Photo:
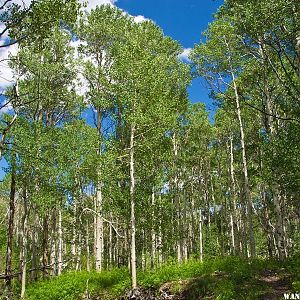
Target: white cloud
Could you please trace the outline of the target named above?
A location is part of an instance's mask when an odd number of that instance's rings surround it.
[[[89,11],[92,9],[94,9],[97,5],[99,6],[103,4],[113,5],[112,6],[118,1],[116,0],[90,0],[88,1],[84,0],[80,0],[80,3],[87,3],[87,5],[86,10]]]
[[[92,9],[96,8],[96,6],[99,6],[103,4],[107,4],[113,6],[116,4],[117,0],[90,0],[88,1],[84,0],[80,0],[80,3],[87,3],[87,5],[86,10],[89,11]],[[150,20],[141,15],[137,15],[139,16],[132,16],[134,21],[134,22],[139,23],[144,22]],[[128,14],[129,13],[124,11],[124,14]]]
[[[7,47],[0,48],[0,93],[4,91],[6,87],[14,83],[15,79],[14,80],[14,75],[12,71],[8,65],[9,54],[16,55],[18,48],[16,44],[11,46]],[[94,8],[98,5],[107,4],[115,7],[117,0],[88,0],[90,1],[83,0],[79,0],[81,4],[86,3],[87,5],[86,10],[89,11]],[[75,58],[78,58],[78,46],[83,43],[79,40],[75,41],[71,41],[70,46],[74,47],[75,51]],[[27,7],[31,4],[31,0],[13,0],[12,2],[20,5],[23,7]],[[79,76],[79,82],[81,83],[78,87],[78,93],[80,90],[80,95],[86,92],[84,87],[86,84],[81,76]],[[134,22],[139,23],[147,21],[148,19],[141,15],[136,16],[132,16]],[[8,35],[8,31],[0,39],[0,45],[2,45],[7,41]],[[0,32],[5,28],[4,24],[0,22]],[[0,4],[1,4],[3,0],[0,0]],[[124,11],[125,14],[129,14],[128,13]]]
[[[0,93],[2,93],[5,88],[10,85],[14,83],[14,76],[12,71],[8,64],[10,54],[11,55],[16,55],[18,48],[16,44],[6,47],[0,48]],[[3,40],[1,38],[0,43],[3,43]]]
[[[79,56],[79,46],[86,46],[87,44],[87,43],[79,39],[75,40],[71,40],[69,43],[69,47],[70,45],[73,49],[74,47],[74,57],[76,60]]]
[[[98,5],[106,4],[113,5],[118,1],[116,0],[79,0],[79,2],[83,4],[83,3],[87,3],[87,8],[85,8],[89,11],[94,8]],[[13,0],[12,2],[20,5],[23,7],[28,7],[28,5],[33,1],[29,0]],[[0,5],[3,0],[2,1],[0,0]]]
[[[139,23],[144,22],[150,20],[141,15],[137,15],[139,16],[133,16],[134,22]]]
[[[90,11],[90,10],[95,8],[98,5],[106,4],[110,5],[114,5],[117,1],[118,0],[80,0],[78,1],[82,4],[86,3],[87,5],[86,10]],[[14,0],[11,2],[21,5],[21,7],[28,7],[28,5],[33,1],[29,0]],[[3,0],[0,0],[0,4],[1,4]]]
[[[0,93],[4,93],[2,92],[6,89],[5,88],[14,83],[14,76],[12,71],[8,64],[9,56],[12,55],[16,55],[18,51],[18,48],[16,44],[13,45],[1,48],[0,49]],[[11,4],[12,3],[18,4],[22,7],[20,8],[24,8],[28,7],[31,2],[31,0],[14,0],[11,2],[8,2],[5,6],[5,8],[10,6]],[[8,35],[8,31],[7,31],[1,36],[0,41],[0,45],[4,45],[9,42]],[[5,29],[5,25],[2,23],[0,23],[0,32],[1,32]],[[0,5],[2,5],[6,2],[4,0],[0,0]],[[0,111],[2,112],[6,109],[5,107]]]
[[[85,96],[88,91],[88,82],[83,75],[82,71],[79,71],[75,80],[74,79],[75,90],[77,94],[81,96]],[[84,99],[84,102],[87,103],[86,99]]]
[[[185,48],[182,53],[178,55],[178,57],[181,61],[186,62],[191,62],[190,58],[189,57],[190,54],[192,50],[192,48]]]

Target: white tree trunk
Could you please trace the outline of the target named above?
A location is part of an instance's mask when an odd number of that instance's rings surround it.
[[[102,195],[102,190],[101,183],[98,183],[96,194],[97,210],[98,214],[96,216],[96,270],[98,271],[102,271],[103,265],[102,267],[103,261],[103,229],[102,208],[102,204],[103,200]]]
[[[96,218],[96,245],[95,249],[96,253],[96,271],[100,272],[101,270],[102,272],[103,264],[103,251],[104,247],[103,228],[103,204],[102,187],[101,172],[98,168],[97,174],[98,180],[96,190],[96,209],[97,213]],[[101,155],[102,151],[102,113],[99,107],[97,110],[97,126],[99,137],[99,144],[98,155]]]
[[[162,218],[159,218],[159,222],[158,237],[158,262],[160,266],[163,262],[163,252],[162,254],[163,246],[163,242],[162,225]],[[161,204],[161,194],[159,194],[159,201]],[[163,208],[159,207],[160,209],[160,215],[162,209]]]
[[[87,217],[86,226],[86,239],[85,237],[86,243],[86,266],[87,272],[90,272],[90,255],[89,238],[89,224],[88,219]]]
[[[174,166],[173,164],[175,174],[174,177],[174,201],[176,209],[177,221],[176,228],[173,229],[177,230],[177,241],[176,245],[177,257],[178,264],[182,262],[182,250],[181,229],[181,217],[180,204],[179,193],[178,188],[179,190],[178,173],[176,167],[176,162],[178,154],[178,146],[175,132],[172,139],[173,145],[173,151],[175,160],[174,161]]]
[[[27,227],[28,212],[27,205],[27,200],[26,189],[24,189],[23,202],[24,200],[24,208],[22,222],[22,247],[21,254],[22,252],[21,265],[21,273],[22,271],[21,278],[21,299],[24,299],[26,286],[26,277],[27,257],[27,232],[28,234]]]
[[[76,260],[76,266],[75,270],[77,271],[81,270],[81,257],[82,241],[82,236],[81,232],[79,232],[78,237],[78,242],[76,254],[77,255]]]
[[[131,271],[132,289],[136,289],[137,285],[136,268],[136,240],[135,207],[135,179],[134,158],[134,147],[135,129],[135,125],[133,124],[131,125],[130,140],[130,190],[131,212]]]
[[[256,255],[255,242],[253,229],[252,208],[252,202],[249,183],[247,162],[245,144],[245,140],[243,124],[241,114],[240,103],[238,91],[236,84],[235,77],[234,73],[232,71],[231,76],[232,76],[232,80],[235,96],[236,106],[236,110],[238,118],[240,131],[240,140],[242,152],[242,160],[244,179],[244,190],[247,209],[248,232],[250,241],[250,256],[253,257]]]
[[[233,255],[239,253],[239,233],[237,221],[237,215],[236,208],[237,210],[236,197],[236,190],[234,169],[234,165],[233,144],[233,138],[234,137],[230,136],[230,167],[231,187],[231,206],[230,213],[231,233],[231,242],[233,251]]]
[[[57,268],[58,275],[61,275],[63,267],[63,240],[62,223],[62,209],[61,205],[59,206],[58,217],[58,270]]]
[[[112,269],[113,265],[113,231],[112,224],[110,224],[109,227],[109,269]],[[110,215],[110,220],[113,221],[113,216],[111,212]]]
[[[75,267],[76,263],[76,253],[77,233],[76,229],[77,217],[77,199],[75,199],[73,205],[73,213],[74,213],[72,225],[72,234],[71,249],[71,253],[73,268]]]
[[[38,277],[38,270],[37,272],[38,264],[38,259],[37,257],[38,253],[37,249],[38,243],[38,234],[37,229],[39,225],[39,217],[37,213],[36,212],[34,219],[34,225],[32,231],[32,238],[31,236],[32,244],[32,254],[31,252],[32,267],[33,271],[31,273],[31,277],[32,281],[36,281]],[[32,208],[35,209],[35,207]]]
[[[56,217],[56,208],[54,208],[52,214],[52,224],[50,242],[50,264],[52,268],[52,275],[54,275],[54,277],[57,273],[57,269],[56,250],[57,243],[56,242],[57,238]]]
[[[202,224],[202,211],[200,208],[199,215],[199,250],[200,260],[202,263],[203,259],[203,241]]]
[[[152,220],[151,237],[151,268],[154,268],[156,259],[156,235],[154,226],[155,214],[155,190],[153,186],[152,191],[151,199],[152,213]]]

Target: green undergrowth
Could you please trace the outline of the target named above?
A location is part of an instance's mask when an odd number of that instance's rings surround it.
[[[284,276],[288,273],[292,286],[295,291],[299,291],[300,257],[283,262],[272,260],[255,259],[250,262],[238,257],[227,257],[210,259],[202,263],[196,260],[192,260],[186,263],[180,265],[171,261],[161,267],[154,270],[143,272],[138,272],[138,282],[140,286],[158,290],[164,284],[168,285],[169,292],[174,293],[179,293],[189,300],[199,299],[199,295],[204,299],[213,297],[213,299],[258,299],[268,291],[268,287],[261,282],[260,278],[263,271],[276,271],[279,276]],[[109,300],[117,298],[130,288],[130,275],[127,269],[115,269],[111,271],[105,271],[100,273],[92,272],[70,272],[51,279],[37,282],[28,286],[26,294],[26,300],[42,300],[46,299],[59,300],[70,300],[83,299],[88,291],[93,299]]]
[[[169,288],[173,294],[178,293],[184,296],[184,299],[193,300],[199,299],[200,295],[204,299],[219,299],[217,300],[226,299],[260,299],[262,295],[267,292],[267,287],[260,281],[261,272],[265,270],[283,270],[284,264],[275,260],[267,260],[257,259],[250,262],[238,257],[221,258],[211,259],[203,263],[196,261],[191,261],[184,265],[170,264],[166,265],[161,268],[142,274],[140,280],[141,285],[145,287],[159,287],[165,282],[169,282]]]
[[[83,271],[79,272],[69,272],[57,277],[46,280],[40,281],[28,286],[25,299],[28,300],[68,300],[83,299],[88,294],[101,296],[101,299],[110,299],[118,295],[126,288],[130,285],[130,277],[127,269],[115,269],[111,271],[104,271],[100,273]]]

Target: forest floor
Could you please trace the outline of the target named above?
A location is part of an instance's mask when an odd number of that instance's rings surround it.
[[[284,293],[288,293],[291,292],[292,288],[291,274],[287,273],[285,269],[284,268],[278,271],[265,269],[261,272],[261,276],[259,280],[263,283],[262,284],[268,288],[268,291],[263,295],[262,299],[265,300],[282,299],[284,294]]]
[[[250,261],[237,257],[220,257],[206,260],[203,264],[195,259],[182,264],[172,261],[156,269],[138,273],[139,288],[134,291],[130,290],[130,275],[127,269],[116,269],[99,273],[95,272],[68,272],[58,277],[54,277],[49,280],[42,280],[28,286],[25,300],[76,300],[80,299],[103,300],[219,300],[275,300],[284,299],[284,295],[300,291],[300,257],[281,262],[275,260],[257,259]]]
[[[262,270],[257,274],[256,279],[251,279],[249,284],[247,282],[239,287],[241,297],[238,296],[238,290],[235,296],[230,290],[226,292],[226,282],[230,276],[230,274],[223,272],[215,272],[212,276],[213,280],[208,280],[208,276],[202,276],[198,278],[168,282],[161,285],[159,289],[147,288],[149,289],[141,288],[137,289],[135,292],[131,291],[124,296],[120,297],[119,300],[125,300],[129,299],[140,300],[194,300],[237,299],[246,299],[277,300],[284,299],[284,293],[290,294],[293,289],[292,286],[292,278],[285,268],[281,268],[277,270],[271,269],[272,270],[266,269]],[[220,298],[220,288],[223,284],[223,292]],[[215,294],[214,289],[217,289],[218,294]],[[96,300],[101,299],[96,296]]]

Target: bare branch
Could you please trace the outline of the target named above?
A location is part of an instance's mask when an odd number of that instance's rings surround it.
[[[119,234],[117,230],[113,224],[113,222],[106,219],[104,217],[94,210],[89,208],[84,208],[82,212],[82,213],[86,211],[92,212],[93,213],[99,216],[104,220],[102,221],[109,223],[112,227],[117,235],[121,238],[125,238],[125,237]]]

